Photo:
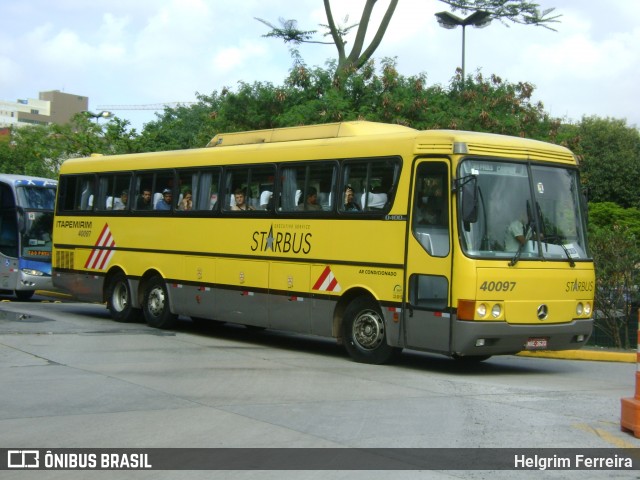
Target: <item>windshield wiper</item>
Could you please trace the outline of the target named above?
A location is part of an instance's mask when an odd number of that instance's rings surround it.
[[[559,244],[565,253],[569,262],[569,264],[571,267],[575,267],[575,262],[571,256],[570,252],[569,251],[566,246],[562,243],[562,239],[561,241],[560,239]]]
[[[521,244],[516,252],[514,256],[509,263],[509,266],[513,266],[516,265],[519,260],[519,258],[521,254],[521,252],[525,244]]]
[[[509,263],[509,266],[513,266],[516,265],[519,260],[522,251],[528,240],[528,237],[529,233],[532,229],[531,219],[524,230],[524,239],[525,239],[524,243],[521,243],[518,248],[514,256]]]

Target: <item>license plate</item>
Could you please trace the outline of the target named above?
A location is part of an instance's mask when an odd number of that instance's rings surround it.
[[[527,350],[546,349],[548,344],[546,338],[529,338],[526,343],[525,347]]]

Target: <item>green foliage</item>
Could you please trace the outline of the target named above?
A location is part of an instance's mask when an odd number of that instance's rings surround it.
[[[594,259],[596,272],[595,311],[595,329],[609,338],[614,346],[620,348],[629,348],[629,327],[636,313],[632,307],[637,300],[638,270],[636,266],[640,261],[640,250],[637,237],[628,226],[614,222],[610,225],[602,226],[595,223],[591,224],[589,238],[591,251]],[[608,204],[603,206],[598,215],[604,214],[605,210],[616,211],[617,207]],[[597,219],[602,222],[602,217]]]
[[[482,131],[549,140],[554,140],[560,122],[549,118],[542,105],[531,102],[533,86],[527,83],[511,84],[494,75],[487,80],[480,74],[468,79],[463,87],[460,72],[452,79],[449,89],[438,85],[428,86],[426,74],[404,77],[397,72],[395,59],[383,59],[378,72],[372,60],[359,70],[344,76],[335,76],[335,63],[325,68],[309,68],[300,61],[295,63],[283,85],[279,86],[262,82],[248,83],[240,82],[236,91],[225,88],[210,95],[198,95],[198,105],[166,110],[159,119],[146,125],[141,140],[144,150],[191,148],[204,145],[217,133],[282,127],[355,120],[366,120],[406,125],[418,129],[444,128]]]
[[[68,125],[38,125],[14,128],[11,133],[11,142],[0,142],[0,170],[4,173],[26,174],[51,178],[57,177],[59,168],[63,161],[69,158],[87,156],[96,153],[108,154],[140,152],[136,130],[128,130],[129,121],[114,118],[104,125],[93,122],[84,115],[78,113]]]
[[[599,203],[591,202],[589,205],[589,224],[593,231],[598,230],[611,230],[617,227],[622,229],[637,240],[640,240],[640,209],[634,207],[626,209],[612,202],[605,202]]]
[[[640,132],[635,128],[627,126],[625,120],[593,117],[584,117],[578,126],[567,126],[563,134],[569,147],[582,158],[582,174],[583,180],[588,187],[589,200],[595,202],[613,202],[623,207],[633,207],[640,208],[640,190],[637,186],[636,180],[640,177]]]

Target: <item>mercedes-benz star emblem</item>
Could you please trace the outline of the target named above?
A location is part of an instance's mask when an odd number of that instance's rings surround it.
[[[548,315],[548,306],[545,304],[541,304],[537,309],[537,318],[542,321],[543,320],[547,319]]]

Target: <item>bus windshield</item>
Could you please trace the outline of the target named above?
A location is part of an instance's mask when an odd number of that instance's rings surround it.
[[[477,187],[477,216],[470,221],[463,218],[462,211],[460,226],[463,249],[468,256],[483,258],[509,258],[514,265],[518,260],[535,259],[563,260],[572,264],[576,260],[587,259],[589,255],[587,246],[577,170],[533,164],[517,163],[469,159],[461,163],[459,171],[459,181],[474,180]]]
[[[29,186],[20,186],[16,187],[17,200],[18,205],[26,209],[48,210],[53,211],[55,202],[56,189],[54,188],[28,185]]]
[[[21,246],[22,252],[21,256],[27,259],[51,261],[52,244],[53,212],[25,211],[24,216],[24,229],[22,232]]]

